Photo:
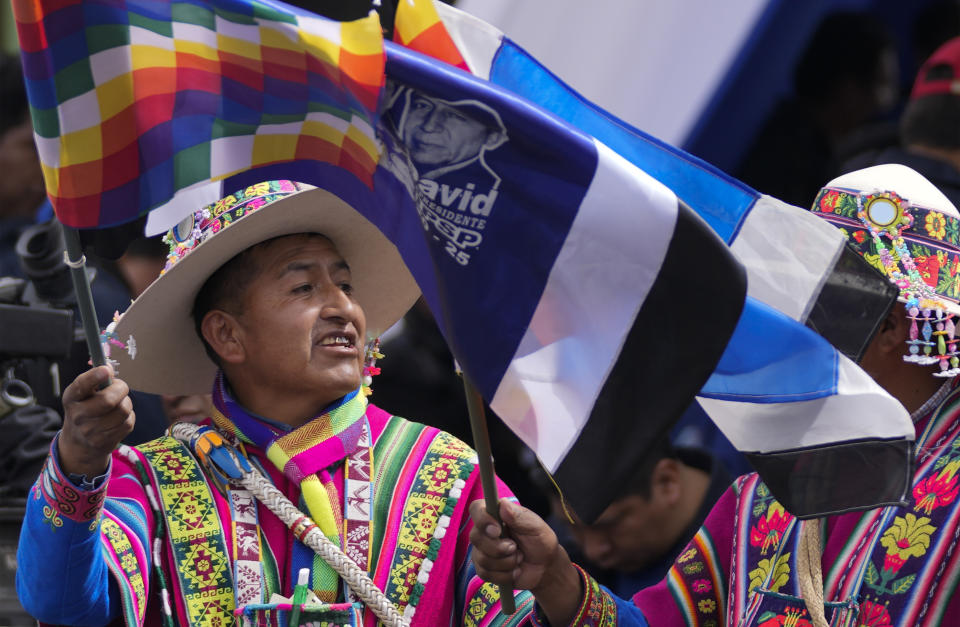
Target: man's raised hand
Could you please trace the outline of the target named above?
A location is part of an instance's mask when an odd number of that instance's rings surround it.
[[[114,378],[108,387],[98,389],[113,377],[109,366],[99,366],[79,375],[66,389],[63,394],[64,424],[58,442],[58,452],[61,469],[66,473],[82,474],[90,478],[103,474],[108,467],[111,453],[133,429],[135,418],[127,384],[120,379]]]

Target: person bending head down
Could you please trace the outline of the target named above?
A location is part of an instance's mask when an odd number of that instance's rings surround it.
[[[554,519],[566,520],[565,529],[558,530],[558,536],[564,537],[567,530],[572,541],[563,540],[564,547],[575,557],[582,553],[587,571],[618,594],[627,595],[662,578],[673,561],[702,523],[713,504],[730,484],[731,476],[705,451],[689,448],[676,448],[665,438],[654,446],[633,480],[622,491],[622,495],[608,506],[592,524],[586,524],[572,511],[567,515],[558,497],[552,500]]]

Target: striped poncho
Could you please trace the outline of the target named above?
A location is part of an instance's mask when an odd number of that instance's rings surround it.
[[[101,626],[120,619],[127,625],[191,625],[284,624],[288,617],[284,611],[249,611],[278,594],[290,599],[298,570],[303,564],[303,547],[271,512],[218,490],[187,449],[170,437],[114,453],[106,484],[92,491],[80,491],[62,474],[52,453],[30,497],[18,554],[18,590],[25,608],[45,623]],[[372,456],[372,495],[367,572],[380,589],[417,625],[522,625],[533,601],[528,593],[517,592],[518,613],[510,620],[499,616],[496,588],[477,579],[470,558],[468,504],[482,495],[472,449],[444,432],[390,415],[370,404],[363,412],[368,425]],[[288,498],[302,505],[300,485],[289,480],[270,463],[263,450],[247,444],[247,454]],[[329,624],[376,624],[373,613],[341,596],[330,617],[343,621]],[[325,469],[339,501],[349,507],[351,495],[344,490],[347,462]],[[265,588],[252,596],[250,581]],[[346,508],[336,518],[350,523]],[[254,548],[258,559],[243,559]],[[510,492],[500,484],[502,496]]]

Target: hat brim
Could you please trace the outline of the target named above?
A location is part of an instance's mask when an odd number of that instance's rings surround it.
[[[420,291],[395,246],[367,219],[337,196],[323,189],[312,188],[286,196],[245,216],[197,246],[154,282],[135,300],[116,325],[115,332],[124,343],[132,336],[136,346],[134,359],[125,351],[114,348],[110,357],[118,362],[120,376],[133,389],[156,394],[185,395],[210,393],[217,367],[209,358],[195,329],[192,310],[198,292],[207,279],[224,264],[243,250],[275,237],[300,233],[319,233],[330,239],[350,267],[354,295],[366,315],[368,336],[375,337],[397,322],[418,298]]]

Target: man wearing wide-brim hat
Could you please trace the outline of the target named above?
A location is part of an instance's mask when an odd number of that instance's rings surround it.
[[[398,320],[418,296],[417,288],[394,246],[357,211],[326,190],[287,181],[257,184],[196,212],[168,234],[171,251],[166,270],[104,335],[121,379],[105,367],[95,368],[77,378],[64,393],[65,422],[30,499],[19,549],[18,591],[25,608],[43,622],[100,626],[121,619],[127,624],[203,625],[304,623],[373,624],[378,616],[334,568],[305,543],[317,530],[382,591],[398,617],[413,625],[457,624],[496,611],[497,596],[475,576],[469,559],[467,504],[481,495],[473,450],[450,435],[388,414],[366,401],[378,348],[367,342]],[[213,393],[214,411],[204,427],[180,425],[190,437],[167,437],[133,448],[114,450],[135,421],[126,395],[127,386],[165,394]],[[302,515],[287,521],[230,477],[224,455],[261,481],[276,487]]]
[[[960,625],[960,596],[955,593],[960,574],[960,393],[956,382],[960,369],[960,214],[948,198],[921,175],[903,165],[887,164],[850,173],[830,181],[817,196],[811,211],[843,230],[853,248],[900,288],[900,301],[882,322],[859,364],[910,412],[916,428],[918,454],[911,489],[904,504],[801,521],[783,508],[756,474],[742,475],[722,497],[660,583],[637,592],[630,601],[616,597],[571,563],[550,528],[532,512],[504,503],[499,512],[513,540],[500,539],[500,526],[476,503],[472,508],[475,565],[485,579],[532,589],[540,612],[554,625],[613,625],[769,627],[773,625],[923,627]],[[854,417],[868,423],[873,419],[867,407]],[[843,481],[843,457],[839,457],[834,472]],[[850,315],[844,311],[831,311],[832,316]]]

